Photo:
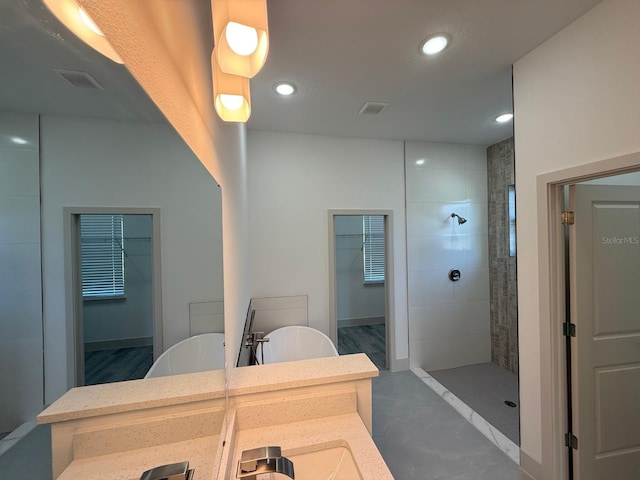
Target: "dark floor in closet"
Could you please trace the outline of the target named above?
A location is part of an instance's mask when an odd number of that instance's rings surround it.
[[[85,385],[92,385],[138,379],[143,378],[153,363],[153,346],[142,346],[140,347],[133,347],[113,349],[85,352]]]
[[[358,353],[366,353],[374,364],[380,369],[386,369],[385,334],[385,324],[374,325],[341,327],[338,330],[338,351],[340,355]]]

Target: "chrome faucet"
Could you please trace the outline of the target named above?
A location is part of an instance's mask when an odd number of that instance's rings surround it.
[[[265,473],[280,473],[286,475],[292,479],[295,479],[293,462],[287,458],[282,456],[280,446],[267,446],[249,450],[243,451],[238,465],[237,478],[241,478],[251,480],[257,480],[258,476]]]
[[[159,466],[146,471],[141,476],[140,480],[191,480],[194,474],[194,470],[189,468],[189,461]]]

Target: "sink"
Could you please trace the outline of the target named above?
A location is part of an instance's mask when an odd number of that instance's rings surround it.
[[[337,446],[314,451],[287,456],[293,462],[296,480],[362,480],[362,477],[349,448],[344,446]]]

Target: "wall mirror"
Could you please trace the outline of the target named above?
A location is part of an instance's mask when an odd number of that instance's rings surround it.
[[[211,332],[224,333],[223,309],[221,193],[218,185],[125,68],[88,47],[58,22],[40,0],[0,3],[0,62],[2,69],[0,95],[0,423],[0,440],[15,437],[15,430],[30,431],[37,414],[73,386],[142,378],[163,351],[187,338]]]

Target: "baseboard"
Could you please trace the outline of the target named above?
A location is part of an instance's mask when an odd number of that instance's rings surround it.
[[[153,337],[140,337],[138,338],[123,339],[93,342],[86,342],[84,345],[84,351],[86,352],[122,348],[126,348],[144,346],[153,346]]]
[[[526,454],[524,451],[520,450],[520,480],[542,480],[542,466],[536,461]]]
[[[409,358],[404,358],[402,359],[392,359],[391,362],[391,372],[396,372],[400,371],[409,370],[410,367]]]
[[[366,317],[346,319],[340,319],[337,321],[338,325],[338,328],[344,327],[359,326],[372,325],[385,324],[385,316],[379,316],[377,317]]]

